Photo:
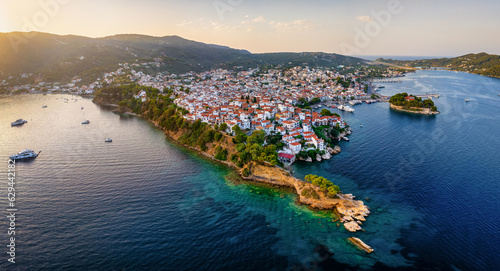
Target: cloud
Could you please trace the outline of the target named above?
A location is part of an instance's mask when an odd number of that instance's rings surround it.
[[[192,21],[187,21],[185,20],[175,26],[180,27],[184,27],[190,25],[194,24],[193,23]]]
[[[370,21],[374,21],[372,20],[374,19],[369,16],[357,16],[356,19],[360,21],[366,22]]]
[[[262,23],[266,22],[266,20],[263,16],[260,16],[256,17],[256,18],[251,21],[257,23]]]
[[[299,31],[308,30],[316,26],[317,26],[313,21],[307,20],[296,20],[292,21],[284,22],[279,22],[273,21],[269,22],[269,25],[273,27],[275,30],[283,32],[294,31]]]

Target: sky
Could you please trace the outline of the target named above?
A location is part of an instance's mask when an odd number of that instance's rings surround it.
[[[493,54],[500,54],[500,1],[496,0],[313,0],[306,1],[290,0],[149,0],[134,1],[129,0],[0,0],[0,32],[25,31],[37,31],[64,35],[71,34],[92,37],[101,37],[119,34],[142,34],[156,36],[178,35],[184,38],[201,42],[223,45],[239,49],[245,49],[253,53],[274,52],[323,52],[350,55],[437,56],[457,56],[469,53],[487,52]]]

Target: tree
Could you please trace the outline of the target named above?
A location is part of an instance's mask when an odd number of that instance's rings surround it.
[[[234,126],[233,126],[232,130],[234,131],[236,135],[242,132],[240,127],[238,126],[240,125],[236,125]]]
[[[221,129],[219,130],[225,131],[227,129],[228,125],[226,123],[222,123],[219,128]]]
[[[248,177],[250,174],[251,173],[249,169],[247,168],[249,167],[245,167],[243,170],[242,174],[244,177]]]
[[[237,134],[235,138],[235,143],[238,144],[245,142],[246,142],[247,138],[247,135],[244,133],[241,132]]]
[[[331,111],[327,109],[322,109],[320,113],[322,116],[331,116],[333,115]]]
[[[247,144],[251,145],[253,144],[257,144],[260,146],[264,143],[265,139],[265,135],[264,131],[260,130],[257,130],[253,132],[251,136],[247,138]]]

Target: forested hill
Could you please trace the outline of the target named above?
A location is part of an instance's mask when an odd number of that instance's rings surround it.
[[[452,58],[427,59],[423,60],[404,61],[389,59],[378,59],[378,61],[405,66],[429,68],[436,67],[441,67],[451,69],[449,70],[463,71],[481,75],[496,77],[500,77],[500,55],[493,55],[485,53],[480,53],[478,54],[468,54],[463,56]]]
[[[84,79],[94,80],[103,73],[116,70],[119,63],[128,63],[154,62],[158,64],[153,72],[167,71],[173,73],[196,72],[218,68],[232,68],[237,65],[246,68],[269,64],[274,65],[303,65],[329,67],[335,67],[339,65],[350,65],[364,63],[361,59],[334,54],[318,53],[287,53],[253,54],[245,50],[238,50],[223,46],[202,43],[185,39],[175,36],[156,37],[132,34],[111,36],[102,38],[92,38],[69,35],[64,36],[37,32],[27,33],[14,32],[10,33],[0,33],[0,80],[10,75],[16,76],[21,73],[34,73],[39,81],[64,81],[78,75]]]

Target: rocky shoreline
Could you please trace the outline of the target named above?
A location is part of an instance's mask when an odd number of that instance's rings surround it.
[[[420,109],[414,111],[405,109],[404,110],[402,106],[396,106],[392,104],[390,104],[390,108],[394,110],[404,112],[416,114],[425,115],[436,115],[440,113],[441,112],[435,111],[431,111],[430,109],[426,108],[414,108],[416,109]]]

